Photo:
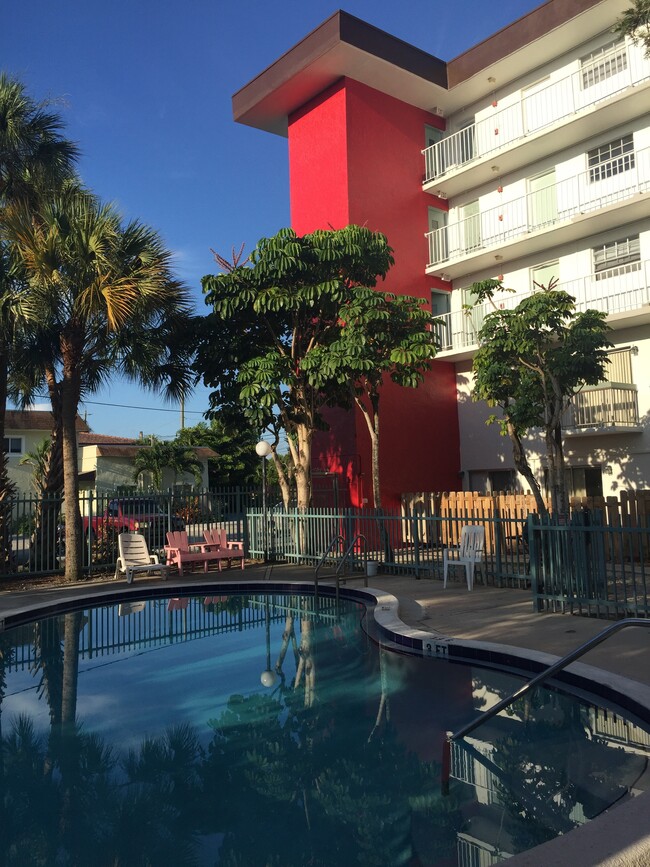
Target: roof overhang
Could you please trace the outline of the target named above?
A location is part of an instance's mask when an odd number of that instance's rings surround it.
[[[338,11],[233,96],[233,114],[236,121],[281,135],[287,135],[288,116],[342,77],[349,77],[409,103],[429,109],[436,103],[433,94],[438,90],[444,93],[447,83],[446,63],[343,11]]]
[[[611,27],[613,18],[627,7],[629,0],[548,0],[540,6],[508,25],[448,63],[389,34],[343,11],[339,10],[233,96],[233,116],[236,121],[286,137],[289,116],[341,78],[348,77],[429,112],[437,108],[448,114],[469,105],[531,70],[531,50],[541,65],[576,46],[576,30],[582,43]]]

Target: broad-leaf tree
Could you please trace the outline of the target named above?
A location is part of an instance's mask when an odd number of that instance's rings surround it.
[[[621,36],[629,36],[635,45],[643,45],[645,50],[646,57],[650,57],[650,0],[634,0],[631,6],[623,12],[616,24],[615,31]]]
[[[256,432],[278,424],[284,429],[295,473],[298,509],[307,509],[311,500],[311,449],[314,430],[323,425],[321,411],[326,404],[343,404],[346,399],[342,388],[331,382],[326,390],[315,384],[304,366],[312,352],[321,351],[338,339],[342,325],[340,310],[353,299],[356,287],[374,287],[380,277],[384,277],[393,261],[392,252],[384,235],[353,225],[337,230],[319,230],[299,238],[292,229],[283,229],[275,237],[262,239],[250,256],[250,266],[234,266],[226,273],[203,278],[203,290],[213,313],[204,320],[204,337],[198,353],[198,370],[208,386],[214,388],[211,398],[213,408],[240,405]],[[280,462],[275,460],[276,469],[282,474]]]
[[[357,286],[339,314],[342,326],[336,339],[330,346],[322,346],[310,354],[303,365],[309,372],[313,386],[326,388],[331,380],[348,390],[350,401],[358,407],[366,423],[371,442],[373,496],[375,509],[381,509],[379,456],[380,452],[380,396],[383,383],[389,379],[400,386],[417,387],[430,367],[436,351],[435,334],[431,327],[432,317],[423,307],[424,301],[415,297],[401,296]]]
[[[66,525],[66,577],[71,580],[79,579],[81,526],[78,501],[78,470],[75,422],[81,398],[97,389],[113,372],[136,379],[176,400],[190,388],[186,327],[190,306],[185,288],[172,276],[171,255],[153,230],[135,221],[123,226],[119,213],[73,182],[34,209],[18,204],[5,216],[5,231],[27,274],[28,285],[21,300],[21,317],[33,334],[43,336],[42,346],[50,349],[40,360],[38,371],[46,383],[55,415],[60,412],[62,439]]]
[[[609,326],[605,323],[606,313],[594,310],[577,311],[574,297],[556,287],[558,281],[552,280],[548,287],[541,286],[511,309],[496,309],[486,316],[479,333],[479,347],[473,362],[474,382],[473,397],[501,410],[501,416],[492,415],[487,423],[499,422],[503,436],[507,435],[512,442],[515,466],[528,482],[535,497],[540,515],[547,513],[539,482],[531,468],[522,438],[530,431],[539,428],[544,440],[552,508],[555,515],[566,515],[568,511],[562,429],[562,416],[576,394],[586,385],[596,385],[604,379],[606,370]],[[504,287],[496,279],[473,284],[471,290],[478,304],[491,299]]]

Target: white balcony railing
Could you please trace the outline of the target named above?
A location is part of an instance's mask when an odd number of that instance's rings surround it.
[[[598,103],[650,78],[650,59],[644,57],[643,52],[623,44],[613,48],[598,59],[601,66],[608,64],[609,74],[602,78],[586,76],[584,68],[528,93],[523,92],[518,101],[472,124],[423,150],[425,161],[425,183],[437,180],[455,170],[501,150],[553,124],[584,112]]]
[[[637,263],[631,263],[577,279],[558,284],[557,288],[566,291],[576,299],[576,308],[581,311],[591,308],[605,312],[609,315],[634,311],[650,304],[650,260]],[[485,303],[466,311],[454,311],[437,317],[435,326],[440,350],[458,352],[477,348],[478,334],[486,315],[495,309],[491,304]],[[494,298],[499,309],[512,309],[529,293],[513,294],[505,293]]]
[[[570,405],[563,415],[562,425],[565,430],[610,427],[634,427],[639,425],[638,401],[636,385],[611,384],[595,387],[588,387],[575,395]]]
[[[497,247],[536,231],[551,228],[578,215],[593,212],[650,190],[650,147],[616,157],[587,171],[537,190],[484,211],[470,216],[428,233],[429,268],[493,247]]]

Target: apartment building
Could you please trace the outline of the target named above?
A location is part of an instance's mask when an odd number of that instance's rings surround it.
[[[486,305],[467,312],[473,282],[498,277],[511,292],[496,301],[508,307],[551,279],[575,297],[578,309],[595,308],[607,312],[613,345],[606,380],[577,394],[565,420],[565,446],[574,494],[609,494],[650,485],[650,62],[641,48],[612,30],[628,0],[550,0],[448,63],[339,11],[233,97],[234,119],[288,137],[292,223],[298,233],[356,222],[384,231],[395,251],[396,264],[387,281],[391,290],[425,298],[439,317],[440,352],[430,376],[416,394],[403,389],[387,389],[383,410],[382,473],[386,505],[395,505],[401,492],[463,488],[484,491],[520,488],[508,441],[486,422],[490,409],[472,400],[472,360]],[[368,497],[369,451],[363,424],[350,413],[332,416],[331,431],[316,444],[315,466],[339,476],[354,504]],[[544,477],[543,445],[531,435],[532,464],[541,481]]]

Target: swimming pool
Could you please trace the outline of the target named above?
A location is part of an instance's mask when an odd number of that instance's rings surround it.
[[[362,624],[366,608],[359,602],[294,594],[247,594],[138,598],[70,611],[1,633],[0,709],[5,813],[0,834],[4,864],[301,865],[465,865],[493,863],[579,825],[631,791],[643,789],[649,738],[646,729],[612,710],[551,690],[538,690],[453,748],[450,794],[444,797],[439,781],[443,736],[514,690],[521,680],[501,671],[396,653],[371,641]]]

